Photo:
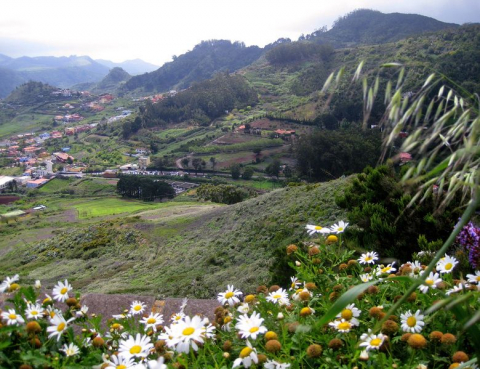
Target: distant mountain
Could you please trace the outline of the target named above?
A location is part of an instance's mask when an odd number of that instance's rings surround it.
[[[72,89],[79,91],[87,90],[91,92],[96,94],[107,93],[116,93],[121,86],[128,80],[132,77],[120,67],[116,67],[111,69],[109,73],[100,82],[96,83],[85,83],[74,85]]]
[[[116,63],[109,60],[97,59],[95,61],[107,67],[113,69],[111,68],[119,67],[131,75],[137,75],[150,72],[157,70],[159,66],[146,62],[140,59],[128,60],[120,63]]]
[[[183,89],[188,87],[194,82],[211,78],[215,73],[227,70],[231,72],[235,71],[250,64],[261,56],[263,50],[256,46],[246,47],[244,43],[224,40],[211,40],[209,41],[204,41],[197,45],[190,51],[182,55],[175,57],[173,61],[165,64],[156,71],[142,75],[132,77],[125,85],[128,90],[142,89],[149,92],[157,91],[160,92],[172,89]]]
[[[51,96],[51,93],[56,90],[56,88],[47,84],[39,82],[29,81],[31,82],[24,83],[14,89],[5,99],[6,102],[18,104],[33,104],[39,102],[43,102],[48,99],[47,97]]]
[[[385,14],[378,11],[366,9],[360,9],[350,13],[345,16],[338,19],[329,31],[321,30],[300,38],[300,40],[308,40],[322,43],[326,42],[330,43],[336,48],[350,47],[352,46],[370,44],[380,44],[398,41],[407,37],[428,32],[435,32],[443,29],[460,27],[459,25],[451,23],[445,23],[426,16],[414,14],[405,14],[397,13]]]
[[[4,97],[17,86],[22,83],[30,80],[43,82],[57,87],[66,88],[79,83],[92,82],[96,82],[100,80],[109,73],[109,68],[96,62],[87,56],[53,57],[49,56],[37,57],[28,57],[10,58],[0,54],[0,69],[9,70],[9,77],[7,81],[0,77],[0,97]]]

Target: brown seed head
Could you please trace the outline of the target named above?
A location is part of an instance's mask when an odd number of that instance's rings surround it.
[[[415,349],[422,349],[427,345],[427,341],[423,335],[416,333],[414,333],[408,338],[407,343],[409,346]]]
[[[310,248],[309,248],[308,252],[309,256],[314,256],[319,254],[320,252],[320,248],[319,250],[318,246],[314,246]]]
[[[262,354],[258,354],[257,356],[259,364],[262,364],[266,362],[268,358],[267,357],[266,355]]]
[[[282,347],[280,342],[277,340],[273,339],[266,342],[265,347],[266,351],[267,351],[271,353],[275,353],[281,350]]]
[[[309,290],[310,291],[316,290],[317,288],[316,284],[312,282],[309,282],[305,284],[305,288]]]
[[[289,332],[290,333],[295,333],[297,328],[298,327],[300,323],[298,322],[294,322],[290,323],[287,323],[286,325]]]
[[[258,286],[256,292],[257,290],[257,294],[263,293],[264,294],[268,293],[268,288],[264,285],[260,285],[262,286]]]
[[[371,286],[367,289],[367,293],[372,294],[378,294],[379,292],[379,288],[376,286]]]
[[[311,297],[310,292],[306,291],[303,291],[298,295],[301,301],[308,301]]]
[[[441,343],[447,345],[451,345],[455,344],[456,340],[456,337],[452,334],[448,333],[444,333],[441,339]]]
[[[332,302],[336,300],[337,300],[338,296],[339,298],[339,293],[337,292],[332,292],[331,294],[330,292],[329,299]]]
[[[391,320],[387,320],[383,323],[381,332],[384,334],[388,335],[392,335],[398,331],[399,330],[399,326],[398,325],[395,321]]]
[[[343,285],[339,284],[338,284],[334,286],[333,289],[335,292],[338,292],[342,290],[343,289]]]
[[[466,362],[470,360],[468,355],[464,352],[462,351],[458,351],[454,353],[452,357],[452,361],[457,363]]]
[[[347,263],[348,267],[352,267],[356,265],[357,265],[357,260],[353,259],[349,259]]]
[[[97,348],[103,347],[105,342],[104,341],[102,337],[98,336],[94,338],[92,342],[92,345]]]
[[[157,340],[154,346],[156,351],[159,353],[163,352],[166,345],[166,341],[164,340]]]
[[[369,314],[370,316],[378,319],[380,315],[381,311],[382,312],[384,311],[380,308],[375,306],[369,309]]]
[[[443,336],[443,333],[439,331],[432,331],[429,336],[430,340],[434,342],[440,342]]]
[[[77,299],[73,297],[71,297],[66,300],[66,303],[69,307],[73,307],[77,305],[78,303]]]
[[[412,302],[416,301],[417,297],[417,296],[416,292],[412,292],[410,296],[407,299],[408,302]]]
[[[311,358],[315,358],[320,357],[323,351],[323,349],[321,345],[315,344],[311,344],[307,349],[306,354],[307,352],[307,357]]]
[[[280,289],[281,287],[278,285],[273,285],[269,288],[269,292],[274,292]]]
[[[334,350],[340,349],[343,345],[343,341],[337,338],[335,338],[331,340],[330,341],[328,344],[328,347]]]
[[[296,252],[297,250],[298,252],[298,247],[296,245],[292,244],[288,246],[287,247],[287,255],[291,255],[291,254]]]
[[[232,347],[232,342],[230,340],[226,340],[223,345],[223,351],[230,351]]]
[[[27,323],[26,328],[26,329],[29,334],[33,334],[40,333],[42,329],[41,328],[40,324],[36,321],[31,321]]]
[[[401,341],[406,342],[407,342],[410,337],[413,334],[411,333],[404,333],[401,337]]]
[[[349,266],[345,263],[341,263],[339,266],[339,271],[343,271],[347,269],[348,267]]]

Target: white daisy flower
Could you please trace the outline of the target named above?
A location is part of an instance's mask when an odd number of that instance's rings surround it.
[[[161,315],[157,313],[150,313],[149,317],[145,317],[139,322],[145,325],[146,329],[151,328],[152,328],[155,333],[157,330],[157,325],[162,324],[163,322],[163,315]]]
[[[364,281],[364,283],[369,281],[373,279],[373,275],[370,274],[370,273],[366,273],[359,276],[359,278],[360,278],[363,283]]]
[[[60,314],[56,314],[49,322],[53,325],[49,327],[47,327],[47,332],[51,333],[47,337],[52,338],[57,335],[57,341],[59,341],[62,335],[66,330],[68,326],[69,323],[74,320],[74,318],[70,318],[67,322]]]
[[[354,303],[347,305],[336,317],[336,318],[341,319],[345,319],[345,320],[350,322],[352,325],[357,326],[359,325],[359,321],[356,318],[360,316],[361,311],[357,308],[356,308]]]
[[[471,286],[468,284],[458,283],[460,284],[455,285],[453,288],[446,291],[446,295],[451,295],[452,293],[456,293],[464,290],[469,288]]]
[[[315,234],[315,233],[328,234],[332,231],[328,228],[315,225],[307,225],[305,228],[307,229],[307,233],[311,236]]]
[[[400,319],[401,317],[401,326],[403,331],[413,333],[418,333],[422,331],[423,327],[425,324],[423,320],[424,320],[424,315],[421,314],[419,309],[413,315],[409,309],[406,313],[401,314]]]
[[[54,306],[49,306],[44,310],[44,314],[48,315],[49,318],[52,319],[56,316],[59,315],[61,316],[62,315],[62,311],[58,309],[53,307]]]
[[[250,307],[248,303],[242,303],[237,309],[238,312],[242,314],[248,314],[250,309]]]
[[[235,304],[240,302],[239,298],[242,294],[242,292],[237,289],[235,289],[233,285],[228,285],[226,291],[224,292],[219,293],[217,299],[222,305],[224,305],[228,303],[230,306],[234,306]]]
[[[381,346],[385,340],[385,336],[384,335],[380,333],[376,335],[372,333],[371,329],[368,329],[368,333],[365,333],[360,336],[361,344],[360,342],[360,347],[365,347],[367,351],[374,350],[378,350]]]
[[[313,296],[312,292],[310,291],[306,288],[300,288],[299,290],[298,288],[292,296],[292,299],[296,301],[301,301],[300,294],[303,292],[307,292],[310,296],[311,299]]]
[[[426,278],[424,284],[420,285],[419,288],[422,293],[426,293],[430,289],[436,289],[438,283],[442,282],[442,279],[440,278],[438,273],[436,273],[430,272],[429,276]]]
[[[61,351],[63,351],[67,357],[72,356],[78,355],[80,351],[78,347],[75,344],[71,343],[69,345],[65,344],[63,346],[60,350]]]
[[[287,363],[281,363],[268,359],[266,363],[264,363],[264,368],[269,369],[285,369],[289,368],[291,364]]]
[[[456,258],[451,256],[445,255],[446,256],[442,258],[437,262],[436,267],[437,271],[439,271],[441,275],[442,274],[447,273],[451,273],[456,265],[458,264],[458,262]]]
[[[17,274],[11,278],[7,276],[4,281],[0,284],[0,293],[4,293],[4,292],[9,290],[12,284],[19,280],[19,275]]]
[[[115,369],[120,368],[124,369],[133,368],[137,365],[134,361],[133,357],[127,357],[113,355],[108,358],[111,360],[106,360],[105,363],[109,365],[105,368],[108,369]]]
[[[480,284],[480,270],[478,270],[474,273],[476,274],[467,274],[466,277],[467,278],[469,283],[478,284]]]
[[[137,333],[136,337],[130,336],[125,340],[121,340],[119,343],[118,355],[127,359],[131,358],[138,357],[142,359],[148,356],[150,352],[154,347],[150,340],[148,336]]]
[[[149,360],[147,364],[148,364],[148,369],[167,369],[167,365],[164,364],[164,358],[165,357],[161,356],[157,359],[159,360]]]
[[[373,252],[368,252],[361,255],[361,256],[358,260],[360,264],[375,264],[375,261],[379,259],[378,255],[377,253],[372,251]]]
[[[208,319],[202,319],[198,316],[194,316],[193,319],[187,316],[182,320],[177,322],[169,327],[165,327],[165,332],[158,337],[165,340],[168,347],[174,348],[178,353],[188,353],[190,350],[190,345],[195,352],[198,350],[198,346],[196,342],[203,343],[206,329],[205,326],[208,322]]]
[[[409,264],[412,271],[412,272],[408,275],[412,277],[416,277],[420,276],[423,270],[421,263],[419,261],[415,261],[414,262],[410,262],[406,263]]]
[[[177,312],[179,313],[174,314],[171,316],[171,320],[173,323],[177,323],[178,322],[183,321],[186,315],[182,312]]]
[[[271,302],[275,304],[283,305],[287,305],[289,303],[288,294],[283,288],[281,288],[276,291],[268,293],[270,294],[266,297],[266,300]]]
[[[336,320],[332,322],[329,323],[329,327],[330,326],[334,328],[339,332],[344,333],[348,333],[354,326],[350,321],[343,319],[339,320]]]
[[[346,228],[347,227],[349,223],[345,223],[342,219],[338,224],[334,224],[330,229],[332,233],[338,233],[336,234],[343,233]]]
[[[2,312],[1,316],[2,318],[3,319],[7,321],[7,325],[19,325],[24,323],[25,322],[21,315],[17,314],[14,309],[9,309],[7,313],[7,311]]]
[[[237,323],[235,327],[239,332],[239,333],[243,339],[247,338],[251,338],[256,341],[257,335],[267,332],[267,328],[264,326],[262,326],[264,319],[260,317],[260,313],[253,312],[251,316],[245,315],[240,316]]]
[[[86,305],[82,305],[80,309],[81,310],[76,311],[76,315],[79,319],[81,317],[86,317],[88,313],[89,308]]]
[[[289,289],[290,290],[294,290],[298,289],[301,284],[297,277],[293,276],[294,277],[290,277],[291,281],[291,285]]]
[[[36,320],[42,317],[44,310],[39,304],[28,304],[26,309],[25,312],[27,319],[34,319]]]
[[[130,307],[129,314],[134,315],[142,314],[144,311],[146,307],[145,303],[144,303],[140,301],[133,301]]]
[[[65,302],[69,297],[68,292],[72,290],[72,286],[69,284],[67,280],[63,283],[60,280],[58,283],[54,288],[53,291],[53,298],[58,301],[61,302]]]
[[[34,286],[36,287],[34,288],[40,289],[42,287],[41,282],[40,280],[36,280]]]
[[[258,362],[258,358],[257,354],[256,349],[252,347],[251,343],[247,340],[246,342],[247,346],[242,349],[240,353],[238,358],[234,361],[232,368],[239,367],[237,366],[243,365],[243,367],[248,368],[254,363],[257,364]]]
[[[378,266],[376,272],[376,276],[381,276],[385,274],[390,274],[396,271],[396,270],[397,269],[392,266],[396,263],[395,262],[391,264],[386,265],[388,266],[380,265]]]
[[[116,314],[111,316],[113,317],[111,318],[119,320],[122,319],[124,319],[128,316],[125,314]]]

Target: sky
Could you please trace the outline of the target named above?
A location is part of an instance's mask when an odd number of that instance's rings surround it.
[[[11,57],[30,56],[56,56],[87,55],[95,59],[105,59],[117,62],[139,58],[159,66],[171,60],[173,55],[180,55],[190,50],[203,40],[222,39],[244,42],[247,46],[256,45],[262,47],[282,37],[296,39],[302,34],[308,34],[324,26],[330,28],[335,20],[353,10],[363,8],[373,9],[388,13],[396,12],[421,14],[446,22],[462,24],[480,22],[480,0],[407,0],[395,1],[373,0],[207,0],[12,0],[0,0],[0,53]]]

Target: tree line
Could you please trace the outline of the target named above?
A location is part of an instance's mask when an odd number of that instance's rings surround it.
[[[133,176],[121,176],[117,184],[117,192],[123,197],[139,199],[146,201],[153,201],[157,199],[168,198],[173,198],[175,195],[175,191],[171,185],[163,181],[155,180],[147,177]]]

